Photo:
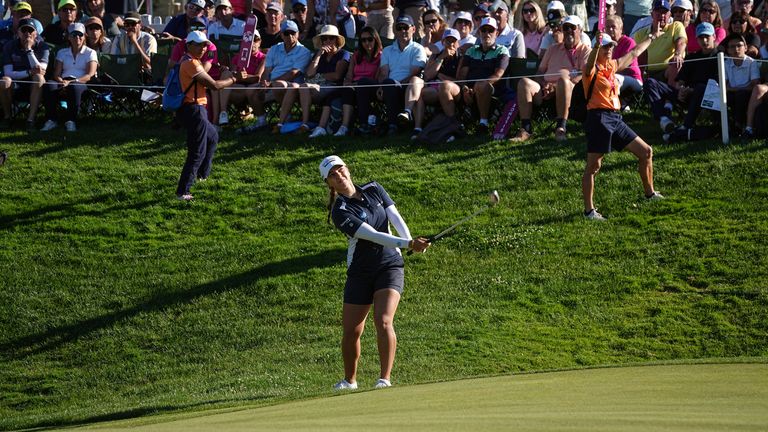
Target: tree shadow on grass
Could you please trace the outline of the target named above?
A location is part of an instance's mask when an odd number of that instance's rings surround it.
[[[218,280],[196,286],[189,289],[158,294],[142,303],[130,307],[77,322],[52,328],[44,332],[21,337],[0,344],[0,357],[10,360],[22,359],[26,357],[55,349],[73,341],[132,318],[141,313],[162,311],[181,304],[188,304],[199,298],[234,290],[249,285],[255,281],[283,275],[303,273],[310,269],[329,267],[344,261],[346,251],[342,249],[330,249],[311,254],[264,264],[249,271],[237,274]]]

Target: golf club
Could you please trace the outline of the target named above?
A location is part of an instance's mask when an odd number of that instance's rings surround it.
[[[489,205],[482,207],[473,213],[457,222],[439,233],[429,237],[428,239],[430,243],[433,243],[446,235],[454,230],[459,226],[463,224],[482,213],[498,204],[500,198],[497,190],[493,190],[488,196]],[[414,252],[411,250],[407,251],[407,255],[411,255]]]

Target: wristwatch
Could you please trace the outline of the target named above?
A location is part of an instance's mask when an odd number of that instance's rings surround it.
[[[649,40],[653,41],[658,37],[650,34],[649,33],[648,38]]]

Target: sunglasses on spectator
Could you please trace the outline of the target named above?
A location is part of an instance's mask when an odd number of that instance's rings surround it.
[[[672,13],[674,14],[683,13],[687,10],[683,8],[672,8]]]
[[[298,13],[302,13],[306,11],[307,9],[306,7],[302,6],[297,6],[293,8],[293,12]]]
[[[742,24],[746,23],[746,21],[741,19],[734,19],[730,22],[733,24]]]
[[[35,29],[28,27],[22,27],[24,28],[20,28],[19,31],[24,34],[30,34],[36,31]]]
[[[457,19],[454,24],[455,25],[460,25],[458,24],[465,25],[471,25],[471,22],[467,20],[461,19]]]
[[[101,27],[97,25],[92,25],[94,26],[89,26],[85,29],[88,31],[98,30],[102,30],[102,28]]]
[[[396,29],[398,31],[408,31],[410,28],[410,26],[405,25],[403,26],[397,26]]]
[[[438,22],[438,19],[429,19],[431,20],[426,20],[425,19],[424,24],[428,25],[432,25]]]
[[[701,11],[701,13],[706,13],[711,14],[715,13],[715,10],[711,8],[703,8],[699,11]]]
[[[199,12],[203,11],[203,8],[190,4],[188,4],[187,7],[188,8],[197,12]]]
[[[334,41],[334,42],[338,39],[334,36],[321,36],[320,38],[321,42]]]
[[[488,33],[495,33],[495,29],[491,27],[484,27],[480,29],[480,32],[485,34]]]
[[[60,12],[63,11],[66,13],[75,13],[76,11],[76,9],[74,8],[63,8],[59,10]]]
[[[361,37],[359,40],[364,43],[369,42],[373,42],[375,39],[372,37]]]
[[[563,24],[562,26],[562,30],[565,31],[575,31],[577,27],[573,25],[569,24]]]
[[[84,37],[84,34],[80,32],[73,32],[68,36],[73,37],[80,38]]]
[[[523,8],[522,11],[523,14],[532,14],[536,13],[536,10],[533,8]]]
[[[282,34],[284,36],[292,36],[296,34],[296,32],[295,31],[287,30],[285,31],[283,31]]]

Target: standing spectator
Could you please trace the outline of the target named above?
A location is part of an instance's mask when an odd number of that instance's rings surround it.
[[[110,51],[112,41],[105,35],[104,28],[99,17],[92,17],[87,19],[85,23],[86,33],[86,46],[94,50],[98,53],[108,54]]]
[[[527,56],[538,57],[541,42],[548,29],[545,19],[537,2],[533,0],[528,0],[522,3],[522,7],[518,10],[520,11],[523,30],[524,42],[526,48]]]
[[[362,10],[366,12],[367,20],[367,25],[375,29],[380,36],[389,40],[394,39],[394,34],[393,30],[394,24],[393,9],[390,0],[362,0]]]
[[[509,21],[509,7],[505,2],[501,2],[497,8],[492,11],[493,16],[498,25],[497,35],[495,43],[504,46],[508,49],[510,58],[526,58],[526,49],[523,33],[512,27]]]
[[[188,0],[185,7],[185,12],[172,18],[166,25],[161,35],[161,38],[172,39],[177,42],[185,38],[188,32],[195,31],[190,28],[193,22],[201,20],[207,28],[208,22],[208,17],[204,15],[206,4],[205,0]]]
[[[491,16],[491,12],[488,5],[484,2],[479,2],[474,8],[472,14],[473,23],[474,27],[474,35],[478,38],[480,35],[480,31],[479,26],[483,19]]]
[[[260,32],[262,35],[262,49],[269,49],[273,46],[282,42],[281,26],[284,16],[280,3],[272,2],[267,5],[266,14],[266,27]]]
[[[301,85],[299,92],[303,125],[308,129],[312,102],[321,104],[322,110],[319,124],[313,131],[309,138],[314,138],[328,134],[326,129],[331,115],[331,102],[341,97],[341,92],[338,87],[343,81],[348,69],[351,56],[349,52],[343,49],[345,45],[345,38],[339,34],[339,30],[333,25],[322,26],[320,33],[313,40],[316,51],[306,70],[306,77],[312,81]]]
[[[411,139],[415,139],[422,130],[423,122],[427,105],[434,105],[440,103],[439,91],[441,84],[450,82],[452,85],[451,89],[454,90],[453,97],[459,95],[459,89],[453,81],[457,80],[459,65],[462,57],[459,50],[458,41],[460,37],[458,31],[454,29],[446,29],[441,43],[442,51],[433,54],[427,62],[424,73],[424,77],[426,84],[422,90],[418,100],[414,114],[414,129]]]
[[[238,78],[243,77],[245,73],[221,80],[214,80],[205,70],[200,60],[204,55],[206,50],[211,44],[204,33],[199,31],[190,31],[184,39],[187,45],[186,54],[181,62],[179,72],[181,88],[185,89],[184,100],[177,113],[177,117],[181,125],[187,129],[187,154],[176,192],[177,200],[190,201],[194,198],[189,192],[196,179],[203,181],[209,177],[213,159],[219,139],[217,129],[210,123],[205,107],[207,103],[206,88],[214,90],[220,90],[236,83]]]
[[[209,23],[208,28],[208,36],[212,39],[218,39],[222,35],[239,37],[243,36],[245,25],[244,21],[234,17],[232,5],[230,0],[217,0],[215,6],[215,14],[216,20]]]
[[[263,87],[271,87],[273,93],[280,106],[279,120],[273,129],[273,133],[280,133],[283,124],[289,119],[292,106],[298,96],[297,88],[305,81],[305,71],[312,57],[312,53],[298,41],[298,27],[295,22],[288,20],[281,24],[283,42],[272,47],[267,53],[264,73],[261,83]],[[309,132],[308,127],[304,127],[301,132]]]
[[[561,27],[564,35],[563,42],[548,48],[539,66],[539,73],[545,75],[541,79],[522,78],[518,83],[517,96],[521,122],[521,128],[516,136],[512,140],[518,142],[526,141],[532,134],[531,118],[534,106],[554,98],[556,105],[556,117],[555,139],[560,142],[566,139],[566,125],[574,86],[582,80],[581,72],[585,64],[590,51],[589,45],[581,44],[581,20],[577,17],[572,15],[567,17]]]
[[[77,116],[79,111],[82,94],[86,89],[86,83],[96,74],[98,63],[97,53],[85,45],[85,26],[81,23],[71,23],[69,27],[69,34],[70,48],[61,49],[57,52],[52,81],[46,84],[44,88],[44,98],[46,110],[46,121],[41,131],[50,131],[58,126],[56,110],[61,100],[66,98],[67,104],[67,113],[65,127],[68,132],[75,132]]]
[[[69,39],[69,26],[77,20],[77,5],[74,0],[61,0],[58,5],[57,14],[59,18],[59,22],[48,24],[43,32],[42,37],[46,42],[55,46],[61,46],[67,44]]]
[[[420,40],[425,35],[425,31],[421,17],[427,9],[428,4],[426,0],[394,0],[394,4],[395,8],[393,12],[393,17],[395,17],[396,24],[397,26],[397,19],[403,16],[409,16],[412,22],[415,27],[413,36],[414,40]],[[397,34],[395,34],[395,38],[397,39]]]
[[[717,45],[722,42],[726,35],[726,30],[722,25],[723,22],[720,14],[719,7],[716,2],[710,0],[706,0],[701,4],[695,21],[686,27],[687,47],[688,54],[696,53],[700,50],[695,33],[696,28],[700,23],[705,22],[712,24],[715,29],[715,41]]]
[[[422,19],[425,29],[426,35],[421,39],[421,44],[427,51],[428,56],[439,51],[443,48],[437,45],[442,41],[442,37],[447,26],[443,18],[437,10],[430,9],[423,14]]]
[[[141,30],[141,19],[139,14],[135,11],[131,11],[125,14],[123,29],[119,35],[112,41],[110,54],[117,55],[139,54],[142,59],[142,67],[145,72],[151,71],[151,56],[157,52],[157,41],[152,35]]]
[[[749,15],[742,11],[732,15],[729,21],[729,35],[734,34],[741,35],[745,40],[747,44],[747,55],[753,58],[760,58],[760,38],[757,34],[749,19]],[[727,46],[723,40],[718,48],[722,51],[727,51]]]
[[[343,0],[308,0],[307,22],[311,25],[316,26],[320,26],[330,24],[336,26],[340,32],[350,38],[355,37],[356,31],[356,24],[349,8]]]
[[[300,40],[307,40],[313,38],[316,34],[314,22],[308,21],[307,0],[292,0],[292,11],[290,19],[296,23],[300,30]]]
[[[587,161],[582,179],[582,189],[584,204],[584,216],[591,220],[606,220],[596,209],[593,202],[594,186],[594,179],[601,166],[604,155],[613,150],[626,150],[634,154],[638,160],[638,171],[640,175],[646,200],[657,200],[665,198],[655,190],[653,183],[653,152],[651,147],[631,129],[624,122],[619,112],[620,104],[615,83],[615,75],[617,70],[626,68],[644,50],[651,44],[649,40],[640,42],[631,52],[616,60],[611,57],[615,44],[608,35],[603,35],[600,44],[593,49],[583,70],[585,88],[592,85],[592,92],[587,103],[587,118],[584,124],[584,128],[587,139]],[[654,33],[652,37],[658,37],[660,33]]]
[[[746,55],[747,46],[743,36],[735,33],[728,36],[724,41],[727,47],[727,55],[728,57],[725,61],[726,83],[728,106],[732,108],[732,112],[737,128],[743,128],[746,118],[747,108],[751,94],[756,85],[760,83],[760,77],[759,64],[752,58]]]
[[[617,58],[621,58],[635,48],[636,44],[633,39],[623,34],[623,22],[621,17],[614,15],[606,19],[605,26],[605,31],[617,44],[613,49],[613,54]],[[617,71],[616,78],[620,88],[620,95],[628,91],[637,92],[642,92],[643,86],[642,74],[635,56],[628,67]]]
[[[623,2],[623,16],[625,28],[629,29],[633,29],[637,21],[642,18],[648,16],[648,12],[652,9],[653,0],[627,0]]]
[[[408,15],[401,15],[395,21],[396,38],[395,43],[383,49],[379,77],[383,77],[383,95],[388,114],[389,128],[389,134],[396,134],[398,121],[405,124],[412,122],[412,110],[420,94],[423,83],[421,75],[426,63],[426,53],[423,47],[413,40],[415,29],[413,19]],[[403,84],[408,84],[404,88]]]
[[[356,51],[353,53],[347,75],[344,81],[342,115],[342,127],[349,129],[354,106],[357,105],[359,118],[359,132],[364,135],[371,132],[371,126],[368,121],[370,112],[370,106],[375,90],[371,91],[366,87],[357,89],[349,86],[357,85],[368,86],[377,84],[378,74],[380,67],[382,48],[382,43],[376,30],[372,27],[364,27],[361,32]],[[357,93],[366,90],[368,97],[363,100],[358,99]],[[339,135],[339,131],[334,135]]]
[[[44,77],[49,60],[49,49],[47,44],[39,37],[33,21],[27,18],[19,21],[16,39],[6,44],[3,48],[3,77],[0,83],[0,99],[4,115],[4,123],[7,128],[12,116],[12,101],[15,92],[18,97],[26,93],[30,102],[27,120],[27,130],[32,131],[35,127],[34,123],[41,98],[43,86],[45,82]],[[27,83],[14,83],[13,80],[22,81],[30,81]]]
[[[684,62],[687,43],[685,28],[681,22],[675,21],[668,23],[670,12],[670,6],[668,0],[654,0],[653,6],[651,27],[638,31],[634,37],[637,44],[647,38],[649,34],[656,34],[661,30],[664,34],[654,39],[647,51],[647,61],[643,62],[642,56],[641,63],[650,64],[647,68],[648,76],[653,79],[667,82],[670,86],[674,84],[676,76]]]
[[[104,0],[86,0],[85,4],[84,17],[99,18],[102,24],[102,30],[107,37],[111,38],[118,35],[120,31],[117,20],[110,13],[106,13],[105,2]]]

